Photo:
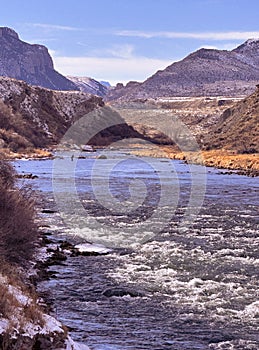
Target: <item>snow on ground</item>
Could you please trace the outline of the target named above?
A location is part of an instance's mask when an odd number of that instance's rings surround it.
[[[0,313],[0,334],[11,331],[10,337],[15,339],[19,336],[28,337],[32,339],[38,334],[45,335],[64,334],[64,330],[62,324],[53,317],[41,311],[37,304],[27,292],[22,290],[19,286],[14,284],[13,281],[11,285],[7,278],[0,273],[0,289],[6,290],[4,297],[9,303],[12,299],[13,305],[11,312],[4,317]],[[64,345],[66,348],[62,350],[90,350],[88,346],[74,342],[68,335]],[[25,316],[24,309],[32,306],[32,311],[36,319],[32,319]]]
[[[9,324],[8,320],[4,319],[0,319],[0,334],[4,333],[8,328]]]
[[[71,337],[68,336],[68,339],[66,341],[66,350],[89,350],[91,349],[87,346],[83,344],[74,342],[71,338]]]

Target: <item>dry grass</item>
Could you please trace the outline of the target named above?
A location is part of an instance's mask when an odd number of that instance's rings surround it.
[[[20,189],[16,186],[15,177],[16,174],[11,165],[0,159],[0,264],[0,319],[7,320],[9,328],[6,330],[4,335],[0,335],[0,349],[9,349],[11,337],[15,330],[23,329],[29,323],[42,327],[44,323],[43,315],[42,311],[37,304],[37,296],[35,290],[26,282],[26,278],[23,272],[33,255],[35,245],[38,239],[38,230],[34,221],[34,205],[30,192],[26,189]]]
[[[42,311],[37,303],[36,293],[32,293],[31,291],[28,291],[24,285],[17,285],[16,281],[11,284],[7,277],[2,277],[0,283],[0,318],[9,319],[13,326],[21,328],[29,322],[33,324],[36,324],[42,327],[44,326],[43,312]],[[23,300],[19,299],[22,295]]]
[[[34,203],[31,196],[31,192],[27,189],[18,189],[15,184],[15,173],[10,165],[9,165],[4,161],[0,160],[0,230],[0,255],[2,260],[11,264],[22,266],[26,266],[28,262],[32,257],[35,245],[38,239],[38,230],[34,220],[35,213],[34,210]]]
[[[234,151],[222,150],[216,150],[196,152],[186,152],[184,153],[176,150],[175,151],[173,147],[167,146],[144,147],[140,145],[138,149],[136,144],[136,149],[132,151],[132,153],[139,156],[158,157],[174,159],[182,160],[187,161],[191,163],[220,168],[224,168],[236,170],[240,170],[258,172],[259,170],[259,153],[251,154],[238,154]]]
[[[19,306],[19,304],[17,300],[14,295],[10,293],[8,286],[3,283],[0,283],[0,318],[6,318],[6,319],[10,318],[14,311],[14,309],[18,308]]]

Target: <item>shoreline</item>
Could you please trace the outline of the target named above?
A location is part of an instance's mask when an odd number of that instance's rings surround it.
[[[172,146],[158,145],[154,145],[154,147],[146,146],[142,144],[133,144],[130,152],[132,155],[145,157],[164,158],[179,160],[192,164],[203,165],[207,167],[214,167],[218,169],[224,169],[237,172],[239,174],[254,177],[259,176],[259,153],[245,154],[238,154],[233,150],[209,150],[207,151],[203,150],[196,152],[183,152],[175,150]],[[51,149],[36,149],[32,152],[26,153],[16,153],[0,151],[0,156],[9,161],[19,160],[24,159],[28,160],[41,159],[53,159],[55,150]],[[95,150],[99,149],[101,150],[105,147],[94,147]]]
[[[192,152],[185,152],[175,151],[172,147],[168,146],[160,146],[152,149],[142,148],[137,148],[130,153],[138,156],[159,158],[161,157],[171,159],[180,160],[192,164],[203,165],[207,167],[214,167],[218,169],[224,169],[233,171],[237,172],[237,174],[255,177],[259,176],[259,153],[247,154],[237,154],[233,151],[223,150],[216,150]]]

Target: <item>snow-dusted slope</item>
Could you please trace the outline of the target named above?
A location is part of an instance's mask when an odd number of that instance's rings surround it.
[[[103,83],[99,82],[92,78],[86,77],[80,77],[68,76],[67,78],[71,80],[80,90],[80,91],[84,92],[89,93],[103,97],[108,93],[109,89],[109,86],[108,88],[107,83],[105,84],[101,84]]]
[[[74,121],[104,104],[101,97],[94,96],[80,91],[55,91],[37,87],[30,86],[24,82],[5,77],[0,77],[0,111],[5,111],[5,113],[0,113],[0,130],[13,130],[19,135],[23,137],[26,144],[29,142],[31,147],[42,148],[57,142],[64,134]],[[3,139],[6,147],[9,139],[0,133],[0,140]],[[9,115],[9,119],[4,116]]]

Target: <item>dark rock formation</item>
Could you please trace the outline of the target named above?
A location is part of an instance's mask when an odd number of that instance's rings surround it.
[[[125,296],[136,297],[143,297],[144,295],[143,291],[137,290],[132,289],[123,287],[113,287],[115,288],[110,288],[105,290],[102,294],[106,296],[107,297],[121,297]]]
[[[110,88],[108,92],[105,97],[105,100],[109,101],[116,100],[117,100],[124,96],[127,96],[128,92],[130,94],[134,89],[139,87],[142,84],[138,82],[129,81],[125,86],[121,83],[117,83],[117,84],[114,88]]]
[[[54,70],[52,59],[46,47],[41,45],[32,45],[20,40],[18,34],[12,29],[4,27],[0,27],[0,75],[13,78],[24,81],[31,85],[35,85],[55,90],[78,90],[76,85],[58,72]]]

